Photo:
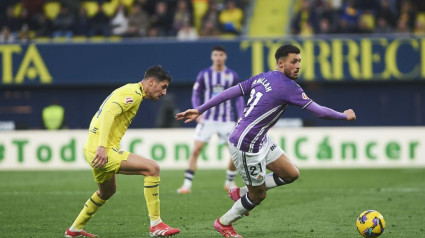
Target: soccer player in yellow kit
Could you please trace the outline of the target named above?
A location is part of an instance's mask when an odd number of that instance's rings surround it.
[[[138,83],[127,84],[113,91],[104,101],[92,119],[89,130],[89,135],[84,147],[84,154],[87,161],[91,166],[95,182],[98,184],[98,190],[88,199],[80,213],[70,228],[66,230],[65,237],[97,237],[97,235],[91,234],[83,230],[84,227],[97,210],[116,192],[116,183],[115,174],[140,175],[144,175],[144,195],[146,200],[150,221],[150,236],[155,237],[166,237],[178,234],[180,230],[169,226],[163,222],[160,217],[159,187],[160,177],[160,169],[157,163],[154,161],[126,151],[120,151],[119,145],[122,138],[138,110],[141,102],[145,99],[156,101],[161,97],[165,95],[169,84],[171,80],[171,76],[160,66],[153,66],[146,71],[143,79]]]

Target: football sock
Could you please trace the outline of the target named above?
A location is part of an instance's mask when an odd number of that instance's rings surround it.
[[[79,231],[83,229],[86,224],[91,218],[94,214],[99,208],[101,206],[106,203],[106,200],[101,199],[98,195],[96,191],[86,202],[83,208],[74,222],[71,227],[72,232],[73,231]]]
[[[220,223],[223,225],[229,225],[243,217],[246,213],[254,208],[259,204],[254,202],[249,199],[248,194],[247,192],[243,197],[237,201],[236,201],[232,207],[229,211],[219,218]]]
[[[237,171],[226,170],[226,182],[230,182],[234,181],[235,177],[237,173]]]
[[[266,188],[269,189],[276,188],[274,187],[281,186],[290,183],[276,175],[278,174],[273,173],[269,173],[268,175],[267,173],[265,180]]]
[[[189,169],[185,171],[185,177],[183,187],[186,189],[190,189],[192,185],[192,181],[194,177],[195,171]]]
[[[240,189],[239,194],[241,198],[246,194],[248,193],[248,189],[247,186],[243,186],[245,187],[240,187]]]
[[[287,184],[289,184],[290,183],[281,178],[274,173],[270,173],[266,175],[266,177],[265,182],[267,190],[270,189]],[[244,187],[240,187],[240,197],[242,197],[246,194],[248,193],[248,189],[245,185]]]
[[[158,176],[146,176],[144,180],[144,194],[147,206],[148,212],[151,222],[156,223],[159,219],[160,221],[160,206],[159,191],[159,187],[160,177]]]

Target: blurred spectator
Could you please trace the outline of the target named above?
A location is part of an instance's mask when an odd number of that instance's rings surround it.
[[[19,30],[22,31],[24,27],[27,31],[31,30],[35,30],[37,27],[37,23],[35,19],[29,16],[28,11],[26,8],[22,8],[18,19],[19,25]]]
[[[80,6],[79,10],[78,8],[78,13],[74,23],[73,29],[74,31],[74,35],[79,36],[88,36],[90,31],[90,20],[87,14],[87,10],[84,7]]]
[[[75,19],[73,13],[69,11],[68,7],[62,4],[59,13],[52,23],[54,31],[53,33],[53,37],[59,37],[63,36],[68,37],[72,37],[73,34],[72,29],[73,28]]]
[[[172,26],[173,18],[172,14],[168,11],[168,7],[166,3],[162,1],[158,1],[155,8],[155,12],[151,17],[152,28],[156,28],[157,34],[159,36],[171,36],[175,34],[172,30]]]
[[[209,9],[208,10],[202,19],[201,36],[215,36],[220,34],[220,29],[219,14],[218,5],[216,1],[211,1],[209,5]]]
[[[393,32],[393,28],[388,24],[385,18],[381,17],[380,16],[377,20],[377,26],[375,28],[374,33],[383,33],[385,34]]]
[[[185,30],[186,32],[188,27],[193,26],[193,18],[188,6],[188,2],[185,0],[178,0],[177,3],[177,7],[175,13],[174,12],[173,27],[175,32],[179,32],[182,28],[186,28]]]
[[[243,16],[243,11],[239,8],[238,8],[233,0],[230,0],[226,2],[225,6],[226,6],[224,10],[220,12],[219,19],[220,23],[222,27],[223,33],[225,33],[240,34],[242,26]]]
[[[119,4],[119,5],[116,12],[114,16],[111,20],[112,34],[115,35],[122,35],[126,33],[128,31],[129,21],[127,17],[125,6],[123,4]]]
[[[202,26],[200,35],[204,37],[212,36],[216,36],[220,35],[221,32],[219,30],[211,20],[207,20],[205,21],[204,21]]]
[[[414,29],[414,34],[425,34],[425,19],[423,18],[417,18],[416,22],[415,31]]]
[[[8,27],[9,26],[3,26],[0,34],[0,43],[13,43],[15,41],[15,37],[11,33]]]
[[[18,19],[14,17],[14,11],[13,6],[8,6],[10,7],[7,7],[5,15],[4,20],[2,20],[1,24],[8,27],[11,33],[16,33],[19,31],[20,27],[20,23]]]
[[[318,20],[319,22],[318,16],[314,8],[312,8],[310,4],[312,2],[308,0],[303,0],[302,2],[302,6],[300,10],[295,16],[292,22],[291,30],[292,34],[310,35],[318,31],[318,25],[317,27]]]
[[[317,33],[320,34],[328,34],[333,33],[331,29],[330,21],[326,18],[321,18],[319,24],[319,29]]]
[[[38,18],[36,32],[36,36],[39,37],[48,36],[49,38],[52,34],[52,23],[43,12]]]
[[[355,5],[355,1],[351,0],[349,0],[347,4],[343,6],[338,33],[354,33],[358,31],[358,21],[361,15],[362,14],[360,9],[357,9]]]
[[[396,31],[394,32],[399,33],[403,33],[401,34],[409,33],[410,31],[408,24],[406,20],[401,19],[401,20],[398,21]]]
[[[74,13],[78,12],[80,7],[80,3],[84,1],[85,0],[59,0],[62,4],[68,8],[70,12]],[[45,1],[49,1],[51,0],[47,0]]]
[[[177,120],[176,121],[175,116],[180,110],[177,105],[175,96],[172,94],[168,94],[164,96],[163,96],[161,105],[160,107],[155,121],[156,123],[155,127],[160,128],[173,128],[180,127],[182,122]]]
[[[148,29],[149,25],[149,17],[147,13],[143,10],[139,4],[134,4],[131,12],[128,18],[128,29],[126,33],[125,32],[125,36],[133,37],[146,36],[147,34]]]
[[[358,28],[357,32],[360,33],[371,33],[374,31],[375,25],[375,21],[374,16],[371,11],[372,10],[365,10],[358,20]]]
[[[44,0],[22,0],[22,7],[26,9],[27,9],[29,18],[30,17],[35,19],[33,20],[38,20],[38,17],[42,14],[43,10],[43,6],[45,2]]]
[[[102,7],[98,7],[97,10],[96,14],[90,19],[90,27],[91,27],[90,31],[90,35],[105,36],[110,36],[110,19],[105,13]]]
[[[382,18],[386,23],[386,25],[392,28],[394,28],[396,24],[396,15],[391,8],[389,0],[380,0],[380,4],[378,10],[377,9],[376,19]],[[383,23],[382,21],[381,24]]]
[[[195,28],[190,25],[188,24],[190,23],[184,23],[183,27],[178,31],[177,35],[177,39],[180,40],[195,40],[199,38],[199,37]]]
[[[323,1],[323,3],[319,11],[319,19],[320,17],[318,33],[324,34],[325,33],[334,33],[337,28],[338,24],[338,20],[337,10],[334,9],[330,0],[325,0],[327,1]]]
[[[28,27],[29,26],[25,24],[25,26],[24,24],[18,34],[18,38],[21,43],[25,43],[29,42],[30,38],[31,38],[30,36],[30,32]]]
[[[408,30],[409,31],[413,31],[413,30],[415,26],[416,13],[412,6],[410,1],[406,0],[401,1],[400,12],[397,22],[397,31],[401,30],[404,26],[401,26],[405,24],[407,26]]]

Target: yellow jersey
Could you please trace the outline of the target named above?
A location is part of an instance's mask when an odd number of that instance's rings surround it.
[[[120,146],[120,142],[126,131],[136,114],[143,99],[144,93],[142,83],[137,83],[127,84],[115,90],[104,100],[96,114],[92,118],[89,129],[89,135],[84,147],[88,150],[96,150],[98,146],[102,146],[106,148],[113,148],[118,149]]]

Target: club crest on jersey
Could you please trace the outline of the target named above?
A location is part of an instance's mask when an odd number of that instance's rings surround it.
[[[132,97],[126,97],[125,100],[126,105],[127,104],[135,102],[134,101]]]
[[[258,181],[260,182],[263,181],[263,176],[262,175],[258,175],[257,180]]]
[[[307,95],[303,92],[302,94],[302,98],[305,100],[308,100],[309,99]]]

